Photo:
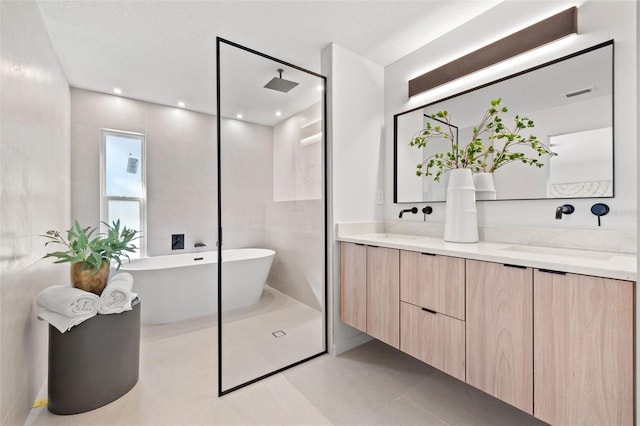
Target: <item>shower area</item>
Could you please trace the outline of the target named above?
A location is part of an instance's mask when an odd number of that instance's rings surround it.
[[[217,38],[217,143],[218,228],[217,251],[218,383],[221,395],[326,352],[326,238],[325,153],[325,77],[229,41]],[[254,266],[237,266],[237,250],[247,248],[265,249],[263,264],[269,263],[258,301],[240,306],[230,299],[232,293],[247,292],[243,287],[245,280],[238,272],[246,272]]]

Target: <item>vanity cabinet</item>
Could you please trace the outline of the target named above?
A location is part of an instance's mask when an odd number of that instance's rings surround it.
[[[533,415],[533,269],[524,267],[481,261],[467,260],[466,297],[466,382],[528,413]]]
[[[446,256],[343,242],[341,254],[341,318],[344,322],[540,419],[554,425],[632,425],[634,420],[634,282]]]
[[[562,425],[586,424],[601,425],[633,425],[633,378],[634,374],[633,357],[633,313],[634,291],[632,282],[540,270],[535,270],[534,278],[534,415],[547,423]]]
[[[465,320],[465,260],[461,258],[409,251],[401,251],[400,297],[402,301],[462,320]]]
[[[341,243],[341,293],[340,316],[342,321],[398,349],[400,338],[399,331],[400,322],[399,289],[399,250],[380,247],[359,245],[352,243]]]

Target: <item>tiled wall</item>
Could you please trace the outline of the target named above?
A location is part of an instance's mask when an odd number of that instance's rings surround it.
[[[37,236],[51,229],[68,229],[70,222],[69,163],[69,88],[35,2],[2,2],[0,12],[2,65],[0,83],[1,89],[0,198],[0,343],[0,424],[5,425],[18,425],[23,424],[45,378],[47,362],[47,325],[36,320],[33,304],[34,297],[40,290],[51,285],[68,283],[69,265],[53,265],[50,260],[40,260],[46,251],[43,238]]]
[[[267,247],[276,251],[276,255],[268,279],[269,284],[280,291],[316,309],[320,310],[324,304],[324,207],[322,199],[309,200],[274,202],[267,204],[265,242]]]
[[[72,198],[72,216],[88,226],[99,223],[99,164],[100,128],[146,133],[147,175],[147,256],[171,254],[171,233],[185,234],[185,249],[173,253],[196,251],[194,244],[199,241],[207,244],[206,250],[216,250],[217,231],[216,118],[211,115],[73,88],[71,92],[72,164],[71,172]],[[262,160],[271,158],[271,128],[223,118],[222,129],[225,142],[222,148],[222,160],[224,248],[264,246],[264,202],[271,199],[271,164]]]
[[[317,133],[323,131],[321,103],[318,103],[273,126],[273,202],[268,203],[266,208],[265,241],[267,247],[277,252],[268,280],[270,285],[290,296],[306,304],[319,310],[324,303],[324,206],[322,200],[322,135]]]

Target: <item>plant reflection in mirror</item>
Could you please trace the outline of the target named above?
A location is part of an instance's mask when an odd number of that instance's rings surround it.
[[[474,127],[470,142],[465,146],[461,147],[454,134],[451,117],[447,111],[440,111],[428,117],[443,124],[432,125],[430,121],[419,131],[414,134],[409,144],[420,149],[425,148],[430,140],[438,138],[448,140],[451,147],[449,151],[437,153],[427,158],[417,165],[417,176],[433,176],[434,181],[439,181],[442,173],[452,169],[467,168],[476,173],[492,173],[499,168],[514,162],[519,162],[532,166],[541,167],[545,165],[538,159],[544,155],[551,157],[558,154],[551,151],[549,147],[539,141],[535,135],[524,136],[520,133],[535,126],[533,120],[523,116],[515,115],[513,127],[504,124],[501,114],[509,112],[507,106],[501,106],[502,98],[490,100],[490,106],[484,114],[478,126]],[[530,155],[524,152],[514,151],[518,147],[525,147],[533,151]],[[482,137],[486,137],[488,142],[486,148]]]

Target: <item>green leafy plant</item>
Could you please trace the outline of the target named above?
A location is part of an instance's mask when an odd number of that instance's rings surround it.
[[[516,115],[514,119],[513,127],[509,127],[503,123],[502,114],[508,112],[508,107],[501,106],[502,98],[490,100],[490,106],[484,114],[478,126],[474,127],[470,142],[465,146],[461,147],[454,132],[450,114],[446,111],[440,111],[429,116],[434,120],[442,123],[443,125],[427,123],[424,128],[414,134],[409,144],[420,149],[425,148],[432,139],[444,139],[450,142],[450,151],[437,153],[427,158],[417,166],[416,176],[433,176],[434,181],[439,181],[443,172],[453,169],[462,168],[467,168],[476,173],[481,172],[493,173],[497,169],[513,162],[519,162],[532,166],[540,167],[544,165],[538,158],[544,155],[553,156],[558,155],[551,151],[549,147],[539,141],[535,135],[523,136],[521,131],[535,127],[534,122],[529,118]],[[513,151],[514,147],[527,147],[534,152],[530,156],[523,152]],[[482,137],[486,137],[489,143],[485,148]]]
[[[128,253],[136,252],[137,247],[132,242],[139,237],[136,231],[121,225],[120,220],[116,220],[111,225],[102,221],[106,228],[106,233],[96,233],[96,229],[91,227],[81,227],[76,220],[72,227],[66,231],[66,238],[58,231],[49,229],[43,237],[50,239],[44,245],[57,244],[64,246],[66,250],[47,253],[43,258],[53,257],[58,259],[53,263],[83,263],[81,270],[92,268],[94,274],[99,271],[103,262],[115,261],[118,270],[120,268],[123,256],[130,260]]]

